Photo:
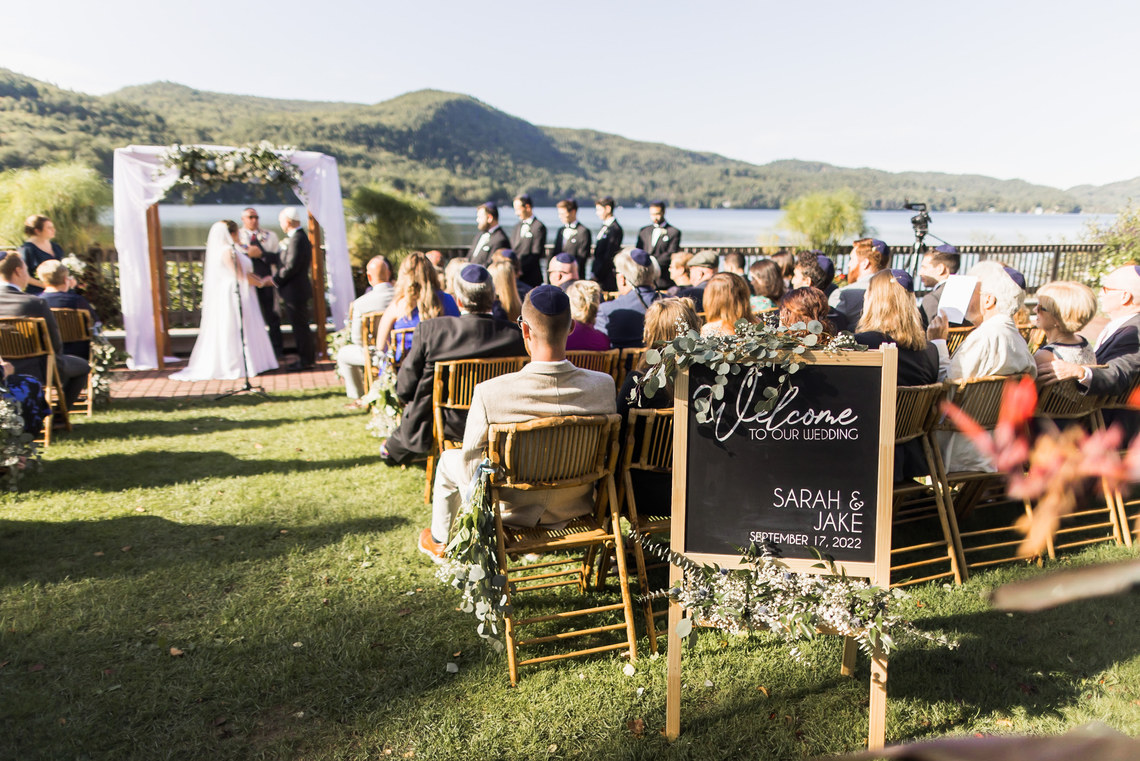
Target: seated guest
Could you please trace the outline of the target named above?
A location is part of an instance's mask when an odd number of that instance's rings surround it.
[[[1039,381],[1052,374],[1052,362],[1056,359],[1079,365],[1093,365],[1097,363],[1095,354],[1087,339],[1077,333],[1093,319],[1097,312],[1097,300],[1093,291],[1082,283],[1067,281],[1055,281],[1042,286],[1037,292],[1038,303],[1035,309],[1035,323],[1045,334],[1045,341],[1035,354]]]
[[[12,363],[0,359],[0,397],[20,405],[20,415],[23,420],[24,432],[36,437],[43,428],[43,421],[52,412],[46,400],[42,383],[32,376],[16,374]]]
[[[750,299],[751,307],[754,312],[761,312],[776,308],[786,289],[779,265],[770,259],[761,259],[752,264],[749,271],[751,282],[752,295]]]
[[[723,255],[723,271],[738,275],[748,283],[751,289],[751,284],[749,281],[749,272],[745,270],[746,264],[746,260],[744,255],[738,252],[730,252]]]
[[[355,409],[362,407],[357,401],[365,394],[364,381],[365,349],[363,335],[363,319],[366,314],[385,311],[392,301],[394,289],[391,283],[391,271],[387,261],[383,256],[372,257],[366,266],[366,275],[371,289],[353,301],[351,307],[350,341],[337,352],[338,373],[345,381],[346,394],[351,401],[349,407]]]
[[[563,252],[557,254],[550,259],[548,267],[548,280],[550,284],[560,287],[565,291],[570,284],[579,280],[579,262],[573,254]]]
[[[532,361],[518,372],[487,380],[476,386],[467,420],[462,449],[447,450],[441,454],[434,484],[431,526],[419,534],[419,549],[434,559],[442,558],[463,493],[469,493],[477,466],[487,450],[489,425],[517,423],[552,416],[610,414],[615,412],[615,387],[611,375],[578,368],[565,359],[565,348],[572,321],[568,296],[556,286],[544,285],[533,288],[524,304],[521,322],[523,339]],[[502,520],[509,525],[531,527],[541,524],[559,524],[593,511],[593,485],[584,485],[531,496],[526,492],[503,489]]]
[[[666,290],[666,294],[670,296],[675,296],[679,290],[690,287],[692,285],[688,263],[693,257],[693,254],[685,252],[678,252],[671,255],[669,269],[669,278],[675,283]]]
[[[955,247],[945,243],[924,254],[918,273],[923,287],[931,289],[922,299],[920,309],[924,326],[929,325],[932,318],[938,314],[938,308],[942,293],[949,276],[958,273],[960,265],[960,255]],[[960,327],[964,323],[951,323],[950,327]]]
[[[0,263],[0,317],[39,317],[44,319],[48,330],[58,372],[62,383],[67,407],[73,406],[86,387],[86,381],[90,368],[88,362],[78,357],[64,353],[59,328],[48,304],[40,298],[23,292],[31,278],[22,257],[15,252],[7,254]],[[46,369],[40,357],[12,360],[15,373],[29,375],[44,384],[47,380]]]
[[[851,252],[848,273],[848,283],[831,294],[829,298],[829,304],[846,318],[848,325],[853,326],[857,324],[862,311],[863,299],[870,277],[887,266],[889,249],[880,241],[866,238],[855,241]]]
[[[435,269],[441,284],[446,284],[444,279],[445,271],[442,252],[438,250],[425,251],[425,256]]]
[[[837,289],[834,282],[835,274],[835,264],[829,257],[814,251],[803,251],[796,254],[796,260],[792,282],[792,287],[798,288],[812,286],[822,291],[828,296]]]
[[[714,275],[707,283],[705,294],[706,323],[701,329],[701,336],[726,335],[736,335],[736,323],[741,319],[751,324],[759,322],[751,310],[748,287],[743,277],[727,272]]]
[[[459,317],[445,316],[421,322],[417,327],[410,351],[401,364],[397,377],[396,393],[405,405],[398,426],[382,447],[382,455],[393,463],[403,463],[430,453],[433,441],[433,386],[436,363],[441,361],[495,357],[522,356],[525,351],[521,333],[515,324],[494,319],[490,313],[495,296],[490,273],[480,265],[467,264],[456,281],[456,299],[462,311]],[[458,439],[463,437],[465,416],[457,411],[447,410],[444,417],[447,438]]]
[[[457,277],[459,272],[465,266],[470,263],[469,258],[460,256],[450,259],[445,266],[443,278],[440,281],[445,291],[454,297],[455,291],[454,282]]]
[[[1109,317],[1109,321],[1094,344],[1095,363],[1105,367],[1092,367],[1058,358],[1053,360],[1049,376],[1062,379],[1073,377],[1090,393],[1101,395],[1120,394],[1127,391],[1140,368],[1140,267],[1127,265],[1113,271],[1102,280],[1100,299],[1101,310]]]
[[[606,335],[594,327],[601,296],[601,287],[597,282],[590,280],[578,280],[569,284],[565,291],[570,299],[571,311],[573,322],[571,333],[567,340],[567,351],[606,351],[611,348],[610,341]]]
[[[391,331],[399,329],[414,328],[422,321],[443,315],[458,316],[460,311],[453,297],[440,289],[435,269],[422,252],[411,252],[402,262],[391,302],[386,310],[378,328],[377,347],[382,354],[388,350]],[[403,345],[394,347],[394,356],[399,360],[411,346],[411,334],[406,334]]]
[[[600,305],[595,327],[607,335],[613,348],[628,348],[641,346],[645,310],[660,297],[654,286],[660,275],[656,260],[640,248],[622,251],[615,259],[615,265],[619,296]]]
[[[828,300],[821,290],[813,287],[803,287],[788,291],[781,300],[779,315],[780,325],[788,328],[792,328],[799,323],[807,324],[814,320],[819,321],[823,326],[823,333],[827,335],[835,335],[835,329],[828,316],[829,312]]]
[[[693,300],[698,312],[705,311],[703,304],[704,290],[708,283],[717,272],[719,265],[719,255],[716,251],[707,250],[699,252],[688,261],[691,286],[687,288],[678,289],[676,296],[681,297],[686,297]]]
[[[92,305],[81,295],[70,290],[73,279],[67,267],[57,260],[50,260],[40,265],[37,271],[38,278],[43,284],[44,289],[40,296],[52,309],[67,309],[84,310],[89,313],[94,328],[101,328],[101,323]],[[80,357],[86,360],[90,359],[90,341],[71,341],[63,344],[64,353]]]
[[[519,293],[516,271],[509,261],[504,260],[491,263],[489,268],[494,286],[495,300],[492,313],[495,318],[514,324],[521,314],[522,298]]]
[[[521,280],[521,272],[518,255],[512,249],[503,249],[492,254],[492,264],[502,261],[509,263],[514,271],[517,290],[519,297],[520,305],[526,294],[532,287]]]
[[[1011,376],[1025,373],[1035,378],[1037,372],[1036,364],[1013,319],[1024,301],[1024,292],[1008,269],[995,262],[986,261],[975,265],[969,274],[978,278],[968,314],[972,322],[978,325],[965,339],[950,360],[948,380],[970,379],[991,376]],[[963,434],[939,434],[944,460],[949,471],[963,471],[967,470],[994,471],[992,463],[975,449]],[[928,333],[932,338],[945,339],[948,328],[944,323],[935,330],[934,323]]]

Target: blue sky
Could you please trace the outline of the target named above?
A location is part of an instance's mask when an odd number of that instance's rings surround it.
[[[973,173],[1067,187],[1140,177],[1140,96],[1136,92],[1140,62],[1135,38],[1140,24],[1140,4],[1123,2],[831,2],[609,2],[482,4],[469,2],[205,1],[185,3],[25,1],[7,4],[0,66],[72,89],[100,95],[128,85],[167,80],[206,90],[267,96],[374,103],[423,87],[462,92],[539,125],[591,128],[644,140],[719,153],[759,164],[792,157],[852,167]]]

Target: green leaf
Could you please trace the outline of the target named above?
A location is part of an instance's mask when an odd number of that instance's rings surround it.
[[[651,365],[660,363],[662,358],[661,352],[656,349],[650,349],[645,352],[644,358],[646,362]]]
[[[762,393],[765,399],[774,399],[778,394],[777,388],[768,386],[764,388]]]
[[[676,630],[677,635],[682,638],[688,637],[691,633],[693,629],[693,624],[691,618],[683,618],[678,623]]]

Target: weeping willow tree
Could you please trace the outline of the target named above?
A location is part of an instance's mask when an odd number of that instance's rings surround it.
[[[798,197],[786,204],[780,226],[797,234],[809,248],[822,249],[836,246],[847,237],[862,237],[867,229],[861,200],[853,190],[843,189],[838,191],[813,193]]]
[[[111,203],[111,188],[94,169],[78,163],[67,163],[44,166],[36,169],[11,170],[0,175],[0,246],[17,247],[25,238],[23,227],[26,218],[36,213],[50,217],[56,229],[56,240],[65,251],[84,251],[96,241],[100,230],[97,220],[99,210]]]
[[[440,219],[429,203],[417,197],[374,185],[357,187],[346,203],[350,222],[349,241],[353,264],[363,266],[371,258],[378,255],[387,255],[394,265],[408,251],[437,239],[440,234]]]

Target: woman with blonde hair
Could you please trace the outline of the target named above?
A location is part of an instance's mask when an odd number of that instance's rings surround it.
[[[454,257],[448,261],[444,268],[444,274],[442,282],[443,289],[449,294],[455,296],[455,279],[459,276],[459,272],[469,263],[469,257]]]
[[[602,292],[600,284],[591,280],[577,280],[568,285],[565,292],[569,298],[572,320],[572,328],[567,340],[567,351],[607,351],[612,347],[606,335],[594,327]]]
[[[1045,332],[1045,342],[1035,355],[1040,377],[1045,365],[1049,365],[1047,374],[1052,374],[1052,360],[1059,359],[1079,365],[1096,365],[1095,354],[1087,339],[1077,333],[1087,325],[1097,313],[1098,305],[1096,296],[1090,288],[1081,283],[1070,281],[1058,281],[1046,284],[1037,291],[1038,302],[1035,311],[1036,327]]]
[[[711,278],[704,290],[703,303],[707,322],[701,329],[701,336],[726,335],[736,335],[736,322],[742,319],[754,324],[759,321],[752,312],[748,284],[741,276],[731,273],[718,273]]]
[[[522,304],[517,285],[517,274],[511,262],[506,260],[492,262],[488,268],[493,281],[496,298],[492,313],[494,317],[508,322],[515,323],[521,314]]]
[[[895,279],[891,271],[883,270],[871,277],[864,300],[864,306],[854,339],[859,343],[875,350],[885,343],[894,343],[898,350],[898,365],[897,386],[915,386],[935,383],[945,375],[946,367],[940,367],[939,349],[927,338],[913,295]]]
[[[389,339],[393,330],[415,327],[423,320],[443,315],[459,316],[460,311],[453,297],[441,290],[435,268],[422,252],[411,252],[401,263],[392,301],[381,319],[378,329],[376,344],[379,351],[384,354],[389,348]],[[401,346],[395,346],[395,355],[398,360],[411,348],[412,334],[406,334]]]

